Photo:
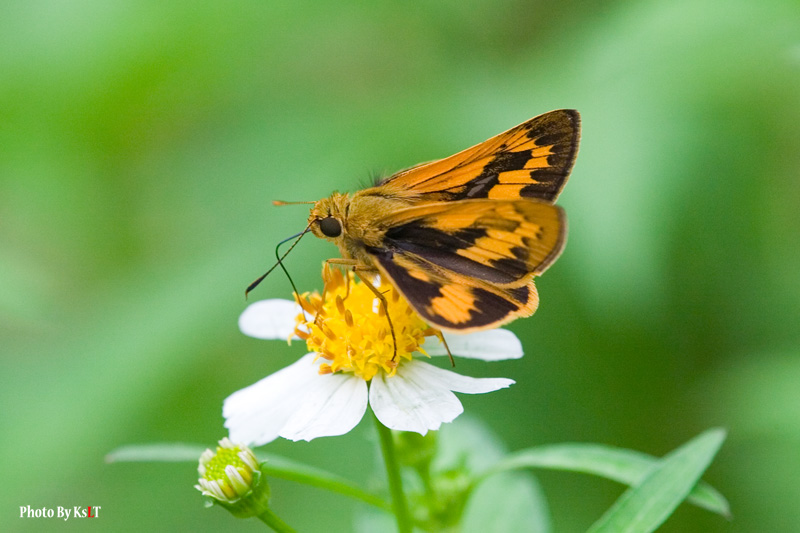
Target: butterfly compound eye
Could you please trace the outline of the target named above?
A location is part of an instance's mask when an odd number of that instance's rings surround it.
[[[333,238],[334,237],[338,237],[342,231],[342,227],[339,221],[333,217],[329,216],[319,220],[319,226],[321,231],[325,236]]]

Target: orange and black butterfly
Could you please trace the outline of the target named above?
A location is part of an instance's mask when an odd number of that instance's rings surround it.
[[[580,115],[574,110],[556,110],[534,118],[469,149],[437,161],[420,164],[379,181],[375,186],[349,194],[336,193],[313,204],[307,230],[338,245],[343,259],[330,261],[351,265],[358,271],[376,272],[392,283],[425,321],[438,328],[462,333],[495,327],[534,312],[539,304],[533,278],[543,273],[558,257],[566,242],[566,220],[564,211],[554,203],[568,178],[579,148]]]

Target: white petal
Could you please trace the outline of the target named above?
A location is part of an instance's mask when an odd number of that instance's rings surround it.
[[[327,374],[313,384],[313,388],[305,391],[306,395],[298,406],[296,411],[280,431],[280,436],[294,441],[303,440],[309,441],[317,437],[343,435],[353,429],[363,417],[368,403],[367,385],[363,379],[351,374]]]
[[[296,409],[296,405],[308,389],[321,377],[318,373],[316,365],[312,364],[315,354],[311,353],[306,355],[291,365],[229,396],[223,403],[223,415],[226,420],[225,425],[229,430],[229,436],[232,441],[249,445],[260,445],[274,440]]]
[[[363,416],[367,405],[367,389],[364,381],[351,375],[337,374],[318,374],[318,364],[313,363],[315,354],[310,353],[291,365],[228,397],[223,404],[223,415],[226,419],[225,425],[229,430],[231,441],[254,446],[265,444],[280,436],[296,440],[344,434],[353,428]]]
[[[454,420],[463,410],[461,403],[448,388],[439,386],[432,387],[423,381],[419,383],[414,367],[425,364],[414,360],[402,363],[395,376],[387,377],[383,374],[376,375],[372,380],[369,391],[369,402],[378,420],[388,428],[403,431],[412,431],[425,435],[428,430],[437,430],[442,423]]]
[[[456,392],[472,394],[477,394],[486,393],[506,388],[515,383],[513,380],[505,378],[476,378],[459,374],[450,370],[443,369],[421,361],[415,361],[414,371],[417,381],[423,381],[430,386],[436,386],[445,387],[450,390]]]
[[[504,378],[472,378],[416,360],[403,363],[398,369],[397,375],[390,377],[380,374],[373,379],[370,388],[370,404],[378,419],[386,426],[392,429],[417,432],[424,435],[428,430],[437,430],[443,423],[450,422],[463,412],[462,404],[451,391],[470,393],[485,393],[507,387],[515,382]]]
[[[255,302],[248,306],[239,317],[239,328],[246,335],[260,339],[275,340],[286,340],[293,334],[295,326],[295,317],[301,312],[301,308],[296,302],[280,299],[269,299]]]
[[[517,359],[523,356],[522,344],[513,332],[505,329],[494,329],[467,334],[455,334],[450,332],[444,333],[445,338],[452,354],[466,358],[481,359],[487,361],[494,361],[510,359]],[[447,355],[443,344],[435,337],[428,337],[424,346],[428,355]]]

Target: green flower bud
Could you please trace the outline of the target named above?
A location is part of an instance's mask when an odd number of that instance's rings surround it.
[[[214,453],[209,448],[201,455],[198,467],[200,477],[195,488],[211,499],[209,505],[215,503],[223,506],[237,516],[246,517],[259,515],[268,509],[269,487],[262,475],[257,459],[251,450],[245,446],[234,445],[228,438],[223,438]]]

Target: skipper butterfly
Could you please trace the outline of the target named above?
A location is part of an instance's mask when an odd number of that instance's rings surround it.
[[[543,273],[559,256],[566,242],[566,220],[564,211],[554,203],[565,184],[577,154],[581,127],[578,111],[557,110],[536,117],[475,146],[441,160],[420,164],[379,181],[372,187],[349,194],[336,193],[314,203],[306,230],[337,245],[343,257],[328,262],[351,265],[356,271],[378,273],[392,284],[426,322],[440,329],[463,333],[496,327],[514,319],[533,314],[539,303],[533,278]]]

